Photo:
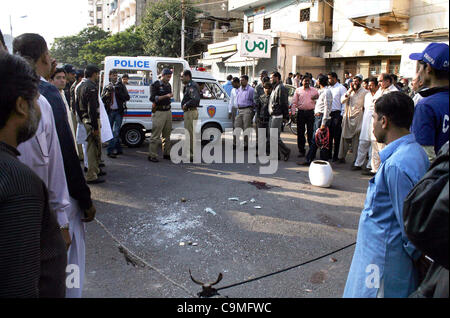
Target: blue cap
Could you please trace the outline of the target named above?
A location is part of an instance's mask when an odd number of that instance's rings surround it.
[[[449,46],[444,43],[430,43],[425,49],[422,53],[416,53],[410,54],[409,58],[413,60],[423,61],[430,64],[432,68],[439,70],[445,71],[449,72]]]
[[[162,71],[162,75],[171,75],[172,73],[172,71],[170,69],[166,68],[165,67]]]

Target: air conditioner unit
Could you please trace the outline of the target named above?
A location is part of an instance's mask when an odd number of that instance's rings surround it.
[[[320,41],[325,39],[325,23],[323,22],[316,22],[309,21],[305,22],[300,22],[302,36],[304,40],[316,41]]]

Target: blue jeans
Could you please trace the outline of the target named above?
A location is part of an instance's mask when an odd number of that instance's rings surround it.
[[[315,116],[313,135],[312,141],[308,152],[306,156],[306,161],[310,163],[315,160],[316,154],[318,147],[315,141],[315,134],[317,130],[321,127],[322,122],[323,114],[320,116]],[[320,149],[320,159],[326,161],[330,158],[329,155],[329,150],[327,149]],[[325,125],[329,127],[330,123],[329,119]]]
[[[107,154],[113,154],[115,149],[117,152],[121,152],[122,150],[120,142],[120,130],[122,123],[123,117],[119,112],[118,110],[111,110],[108,116],[113,134],[113,139],[110,140],[109,143],[107,150]]]

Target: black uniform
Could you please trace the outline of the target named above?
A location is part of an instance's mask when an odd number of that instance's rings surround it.
[[[159,96],[163,96],[172,93],[172,89],[170,83],[165,84],[162,80],[158,80],[151,85],[150,100],[152,102],[156,105],[156,107],[155,111],[167,111],[171,109],[171,101],[169,98],[159,99]]]
[[[200,92],[198,84],[191,80],[190,80],[188,84],[186,84],[183,91],[184,95],[183,99],[181,103],[184,111],[185,108],[189,110],[196,109],[200,104]]]

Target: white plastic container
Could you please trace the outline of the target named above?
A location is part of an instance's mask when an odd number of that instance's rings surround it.
[[[333,171],[330,164],[326,161],[319,160],[315,160],[310,164],[309,171],[309,175],[310,183],[315,186],[322,187],[330,187],[333,180]]]

